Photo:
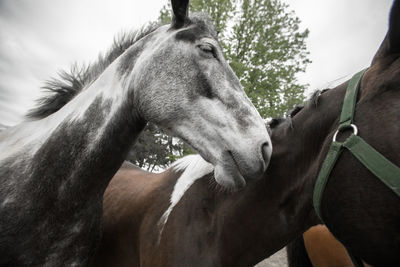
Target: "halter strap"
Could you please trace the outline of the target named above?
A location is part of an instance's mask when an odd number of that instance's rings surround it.
[[[353,120],[356,101],[361,79],[366,70],[364,70],[356,74],[355,74],[349,82],[347,87],[345,97],[343,103],[338,129],[335,134],[331,145],[327,155],[321,167],[316,183],[314,187],[313,200],[314,208],[319,218],[323,222],[321,211],[321,204],[322,196],[326,186],[329,176],[339,157],[343,149],[343,143],[336,141],[336,136],[338,132],[347,128],[351,127]]]
[[[359,136],[351,135],[342,145],[349,150],[360,162],[378,178],[397,195],[400,196],[400,168],[395,165],[387,159],[361,138]]]
[[[367,69],[364,69],[353,76],[351,80],[349,81],[344,99],[339,124],[339,130],[350,127],[350,126],[353,122],[354,118],[355,108],[358,93],[362,77]]]
[[[314,188],[313,201],[314,208],[319,218],[323,222],[321,207],[322,196],[331,172],[342,152],[345,147],[348,150],[369,170],[397,195],[400,197],[400,168],[395,165],[357,135],[358,129],[353,123],[356,100],[362,78],[366,69],[354,75],[348,84],[344,100],[338,128],[334,136],[333,141],[326,157],[322,165]],[[349,128],[353,128],[353,133],[343,142],[336,141],[336,137],[339,132]],[[360,267],[364,266],[361,260],[354,256],[348,250],[348,253],[356,267]]]

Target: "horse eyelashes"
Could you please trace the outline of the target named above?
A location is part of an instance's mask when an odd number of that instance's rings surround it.
[[[214,47],[211,45],[206,44],[202,44],[197,47],[201,50],[201,52],[209,56],[210,58],[211,56],[216,59],[217,59],[217,54]]]

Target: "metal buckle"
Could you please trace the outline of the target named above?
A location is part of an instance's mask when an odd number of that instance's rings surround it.
[[[341,129],[339,128],[335,133],[333,137],[333,142],[336,142],[337,134],[341,131],[347,129],[349,129],[351,127],[353,130],[353,134],[356,135],[358,134],[358,127],[357,129],[356,125],[352,124],[351,123],[349,127],[341,128]]]

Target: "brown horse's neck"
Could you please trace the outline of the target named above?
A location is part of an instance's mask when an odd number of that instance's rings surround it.
[[[312,204],[312,196],[314,184],[319,168],[324,157],[337,123],[345,90],[345,84],[335,89],[328,91],[318,97],[314,103],[309,103],[299,113],[295,115],[291,122],[287,121],[273,129],[272,138],[274,149],[270,166],[262,180],[250,185],[240,194],[234,196],[228,201],[233,208],[227,210],[226,224],[221,226],[221,240],[228,240],[221,247],[225,250],[220,252],[225,256],[220,258],[233,262],[224,262],[223,266],[247,266],[271,255],[290,241],[302,233],[311,226],[318,223]],[[232,233],[238,236],[239,242],[230,242]],[[233,227],[237,229],[225,230],[224,227]],[[237,258],[227,256],[229,255],[238,255]],[[245,250],[247,253],[238,253]]]

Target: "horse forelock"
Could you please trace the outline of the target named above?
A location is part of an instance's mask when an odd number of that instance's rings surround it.
[[[189,155],[173,163],[169,169],[175,172],[181,172],[180,176],[177,180],[174,187],[170,197],[170,204],[168,208],[161,217],[159,221],[160,235],[161,236],[164,226],[167,222],[170,214],[173,209],[185,193],[196,180],[212,172],[214,168],[214,166],[206,161],[199,155]]]
[[[190,17],[191,24],[195,24],[197,26],[201,29],[209,32],[212,36],[216,38],[217,37],[217,33],[214,28],[211,17],[206,13],[202,12],[195,12]]]
[[[81,66],[74,64],[69,71],[60,70],[57,78],[52,78],[46,81],[42,89],[46,95],[37,100],[37,106],[30,110],[25,116],[32,119],[42,119],[56,112],[94,81],[96,80],[111,63],[128,49],[132,45],[158,28],[159,24],[152,23],[137,30],[126,33],[122,33],[116,36],[112,45],[106,54],[99,54],[97,61],[88,65],[83,65]]]

